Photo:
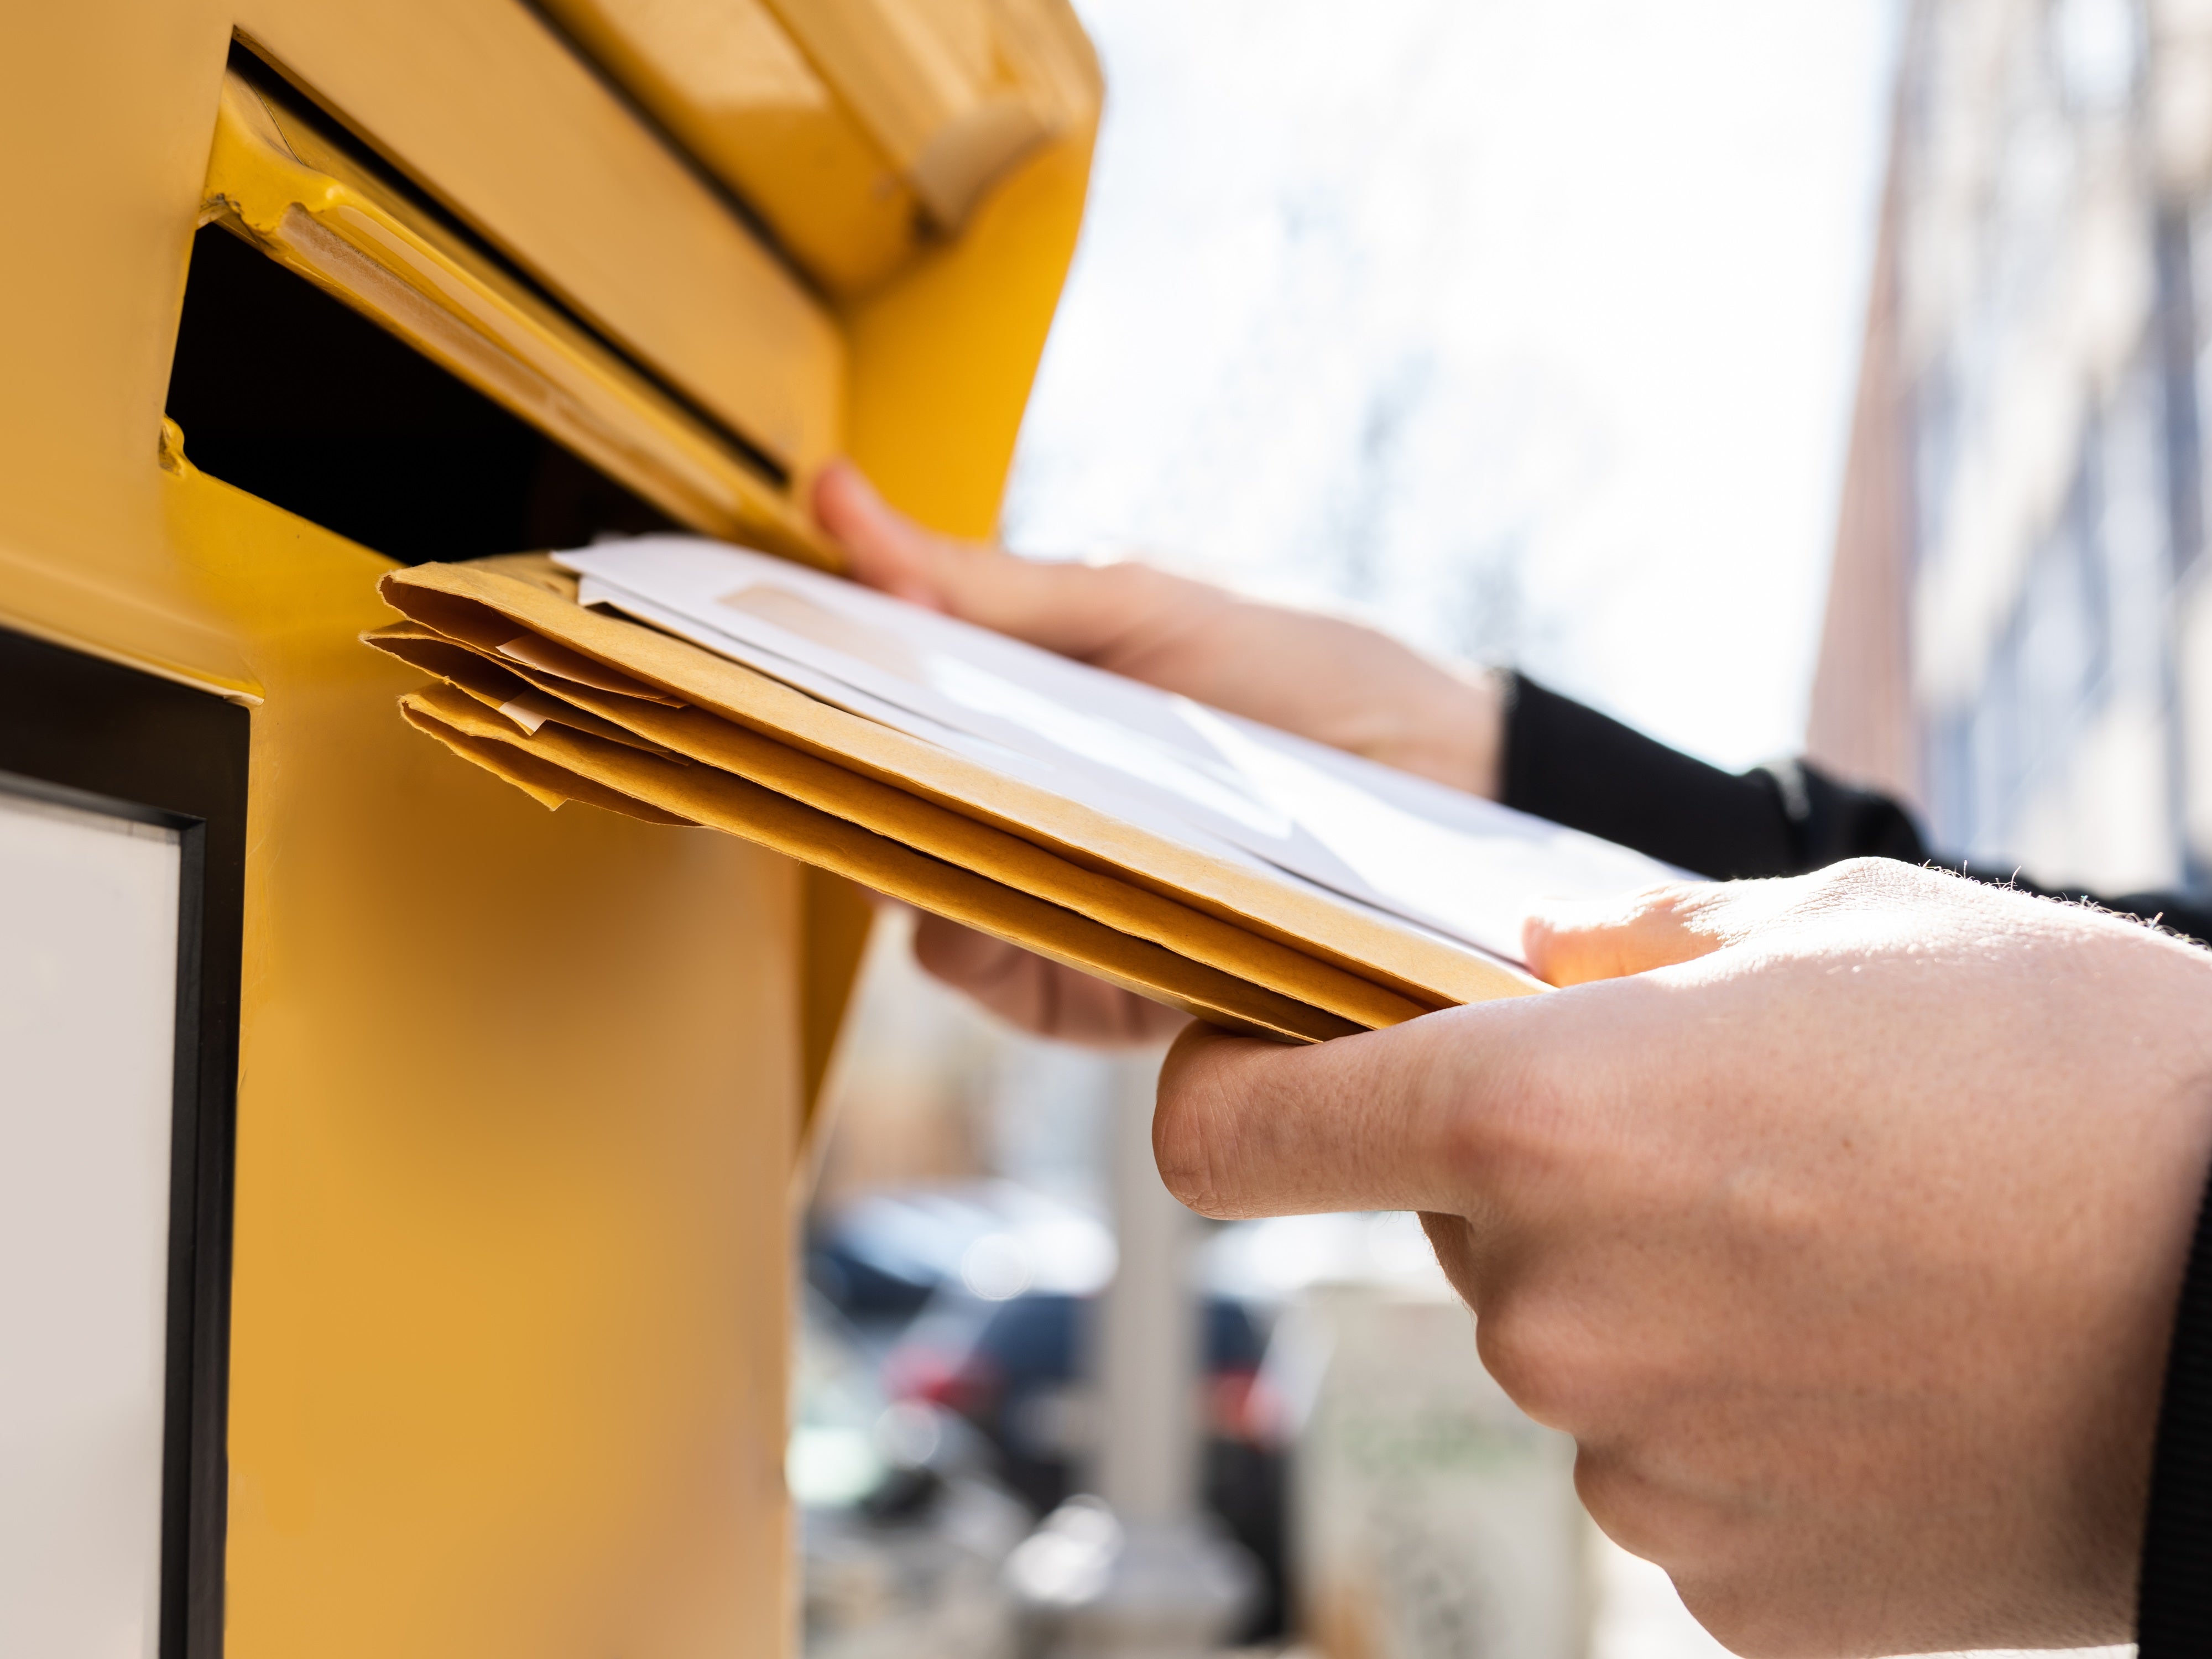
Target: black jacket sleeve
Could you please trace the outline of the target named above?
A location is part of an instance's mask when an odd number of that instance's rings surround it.
[[[1510,678],[1501,794],[1505,805],[1612,840],[1698,873],[1722,879],[1790,875],[1859,855],[1932,863],[1918,830],[1900,805],[1878,793],[1847,787],[1798,762],[1733,775],[1692,759],[1518,675]],[[2202,1209],[2170,1350],[2153,1468],[2139,1595],[2139,1659],[2198,1659],[2212,1655],[2212,1206]],[[2212,908],[2179,895],[2149,893],[2095,899],[2106,908],[2148,919],[2200,941],[2212,941]],[[1961,872],[2052,896],[2091,899],[2087,894],[2040,888],[2011,872]]]
[[[1785,876],[1856,856],[1885,856],[1917,863],[1929,856],[1919,834],[1905,811],[1886,796],[1841,785],[1809,767],[1791,762],[1735,775],[1697,761],[1521,676],[1510,677],[1501,799],[1506,805],[1594,834],[1716,880]]]
[[[2138,1659],[2197,1659],[2212,1653],[2212,1202],[2204,1204],[2200,1212],[2169,1352],[2154,1457],[2138,1595]]]
[[[1907,811],[1886,795],[1843,784],[1808,764],[1791,760],[1734,775],[1691,758],[1521,676],[1510,677],[1501,799],[1506,805],[1596,835],[1715,880],[1800,874],[1850,857],[1875,856],[1933,864],[2046,896],[2092,901],[2107,908],[2154,921],[2200,942],[2212,942],[2212,907],[2198,897],[2167,892],[2101,896],[2039,885],[2012,870],[1983,871],[1932,858]]]

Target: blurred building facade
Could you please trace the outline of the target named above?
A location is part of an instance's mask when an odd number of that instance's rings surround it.
[[[1814,759],[1912,799],[1944,852],[2112,891],[2197,883],[2212,869],[2212,603],[2204,573],[2206,442],[2212,408],[2212,4],[2204,0],[1908,0],[1884,213],[1808,748]]]

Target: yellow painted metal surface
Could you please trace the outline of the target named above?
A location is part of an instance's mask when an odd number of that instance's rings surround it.
[[[1092,142],[1089,132],[1050,144],[1025,161],[982,201],[958,240],[933,249],[895,283],[849,308],[847,319],[851,369],[846,446],[890,500],[924,522],[949,533],[975,537],[992,534],[1026,402],[1080,227]]]
[[[0,143],[14,158],[0,303],[0,623],[254,703],[236,1195],[227,1652],[239,1658],[777,1654],[791,1638],[787,1522],[781,1481],[790,1263],[788,1188],[806,1090],[824,1066],[861,918],[847,894],[808,894],[794,866],[727,839],[569,808],[551,815],[410,732],[393,702],[418,677],[356,642],[375,623],[378,556],[163,456],[163,400],[191,245],[216,155],[228,53],[246,39],[342,127],[568,308],[464,314],[490,357],[397,330],[515,407],[518,363],[575,396],[602,371],[594,332],[792,466],[787,514],[823,457],[849,448],[908,506],[950,530],[988,527],[1080,213],[1088,127],[1031,151],[981,192],[957,237],[915,243],[863,299],[825,300],[785,265],[533,11],[513,0],[72,0],[0,15]],[[360,224],[332,235],[428,299],[456,271],[477,300],[515,298],[458,245],[401,222],[403,255]],[[683,447],[641,416],[653,463],[627,461],[538,409],[532,419],[690,523],[717,528],[709,483],[645,485]],[[292,209],[312,216],[343,196],[253,198],[225,207],[274,246]],[[872,258],[864,216],[830,234],[856,270]]]
[[[518,0],[238,0],[234,13],[217,15],[473,228],[538,277],[580,314],[801,472],[817,465],[837,442],[841,343],[835,321],[735,221],[718,198],[637,122],[617,96]]]
[[[702,531],[834,568],[837,556],[792,499],[743,456],[560,312],[364,170],[303,112],[232,74],[225,78],[201,217],[225,222],[290,268],[338,296],[675,517]]]
[[[1013,161],[1042,143],[1093,126],[1101,90],[1096,60],[1066,0],[769,0],[770,3],[914,189],[939,229],[958,231],[985,191],[1003,178]]]
[[[355,633],[384,618],[373,592],[384,560],[189,469],[164,481],[164,520],[194,583],[237,629],[265,691],[253,731],[234,1302],[228,1652],[248,1657],[774,1653],[785,1637],[787,1560],[781,1487],[788,1205],[804,1052],[798,871],[707,832],[663,830],[574,806],[553,814],[426,745],[392,715],[393,697],[419,678],[359,647]]]
[[[549,10],[700,159],[767,219],[787,249],[831,294],[851,296],[877,285],[911,258],[921,236],[920,201],[896,168],[761,0],[545,0]]]
[[[547,0],[548,7],[696,155],[760,212],[793,255],[834,295],[856,300],[964,226],[978,203],[1033,151],[1052,141],[1084,138],[1096,128],[1103,90],[1096,60],[1066,0]]]

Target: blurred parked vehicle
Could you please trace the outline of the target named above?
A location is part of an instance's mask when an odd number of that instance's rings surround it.
[[[882,1382],[892,1399],[923,1401],[957,1413],[980,1431],[998,1451],[1002,1478],[1042,1514],[1069,1497],[1093,1433],[1085,1356],[1092,1297],[1036,1291],[991,1301],[947,1285],[885,1358]],[[1204,1413],[1211,1460],[1251,1486],[1245,1472],[1276,1460],[1278,1451],[1259,1377],[1266,1348],[1266,1327],[1254,1309],[1218,1296],[1203,1302]]]
[[[1093,1297],[1033,1291],[992,1301],[947,1285],[886,1356],[883,1385],[893,1399],[933,1405],[975,1427],[995,1450],[999,1477],[1042,1516],[1075,1492],[1095,1430],[1085,1358]],[[1261,1377],[1267,1337],[1263,1316],[1243,1303],[1212,1296],[1202,1303],[1205,1443],[1200,1498],[1262,1565],[1267,1588],[1249,1638],[1258,1639],[1280,1632],[1285,1601],[1285,1455]]]
[[[809,1283],[884,1350],[880,1382],[888,1398],[940,1409],[969,1426],[991,1449],[994,1474],[1042,1517],[1077,1491],[1094,1434],[1086,1352],[1089,1311],[1114,1271],[1112,1237],[1088,1213],[1010,1182],[875,1194],[815,1226],[808,1247]],[[1260,1380],[1273,1309],[1265,1302],[1215,1294],[1203,1304],[1205,1460],[1202,1498],[1264,1566],[1267,1591],[1251,1636],[1279,1632],[1285,1600],[1285,1454]]]
[[[999,1181],[885,1190],[868,1195],[814,1223],[809,1231],[805,1264],[810,1284],[862,1333],[895,1334],[919,1314],[941,1285],[957,1282],[984,1299],[1000,1299],[1031,1290],[1090,1294],[1110,1279],[1116,1256],[1110,1231],[1091,1214],[1012,1182]]]
[[[893,1402],[884,1394],[863,1345],[839,1315],[817,1296],[808,1296],[803,1310],[787,1479],[799,1509],[804,1629],[807,1659],[1013,1659],[1018,1635],[1014,1610],[1002,1578],[1006,1559],[1031,1528],[1033,1515],[993,1474],[994,1455],[983,1438],[959,1418],[924,1402]]]

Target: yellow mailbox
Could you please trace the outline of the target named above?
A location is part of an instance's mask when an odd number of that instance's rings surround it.
[[[834,563],[803,507],[813,470],[849,453],[908,510],[951,532],[987,531],[1079,222],[1100,88],[1086,42],[1061,0],[79,0],[13,6],[0,21],[0,106],[14,198],[0,279],[0,1652],[234,1659],[777,1654],[793,1640],[791,1568],[782,1479],[793,1168],[866,922],[851,890],[732,838],[573,806],[554,814],[408,731],[393,702],[419,677],[358,644],[392,562],[487,556],[671,524]]]

